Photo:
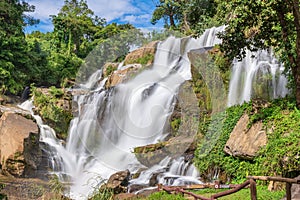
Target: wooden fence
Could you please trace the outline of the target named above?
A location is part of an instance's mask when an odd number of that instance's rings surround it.
[[[217,193],[211,196],[210,198],[201,196],[186,190],[197,189],[208,188],[211,186],[207,185],[203,185],[178,187],[174,187],[158,185],[158,190],[163,190],[169,193],[175,192],[177,194],[179,193],[188,195],[194,197],[195,200],[215,200],[221,197],[222,197],[235,193],[244,188],[245,188],[250,185],[250,190],[251,200],[257,200],[256,180],[269,181],[285,182],[286,184],[286,198],[287,200],[291,200],[292,194],[291,195],[291,190],[292,184],[300,184],[300,180],[293,179],[289,178],[276,177],[262,176],[248,176],[247,178],[248,180],[241,184],[237,185],[228,185],[228,187],[222,187],[217,181],[214,185],[214,188],[218,189],[219,188],[232,188],[229,190]]]

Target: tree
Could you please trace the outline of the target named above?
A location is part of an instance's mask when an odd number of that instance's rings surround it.
[[[227,27],[225,31],[221,36],[223,42],[220,49],[230,58],[236,57],[241,58],[245,55],[246,48],[255,51],[259,48],[266,48],[273,47],[284,63],[287,71],[290,75],[295,87],[295,95],[298,108],[300,108],[300,19],[299,0],[273,0],[267,1],[261,0],[253,2],[254,1],[240,0],[234,0],[223,2],[219,0],[218,1],[219,8],[218,9],[221,19],[226,19],[225,24],[226,22]]]
[[[100,18],[94,15],[93,11],[89,9],[85,0],[65,0],[64,6],[60,10],[60,12],[56,15],[51,16],[52,18],[52,22],[54,26],[54,32],[58,38],[60,42],[58,48],[63,46],[67,46],[67,50],[68,54],[74,53],[82,58],[86,57],[86,52],[83,48],[83,56],[81,51],[80,46],[85,41],[91,41],[93,38],[93,36],[98,29],[103,27],[105,23],[105,19]]]
[[[153,13],[151,21],[152,24],[156,24],[160,19],[164,19],[165,25],[166,28],[170,28],[172,29],[176,28],[179,21],[182,17],[182,9],[181,11],[182,5],[181,7],[182,0],[159,0],[159,2],[155,2],[156,8]]]
[[[27,72],[30,67],[30,61],[28,57],[27,45],[25,39],[25,35],[23,29],[26,25],[35,23],[37,21],[23,14],[26,12],[34,12],[34,7],[25,2],[21,2],[17,0],[0,0],[0,50],[1,48],[0,57],[0,93],[4,93],[8,91],[12,93],[16,93],[22,90],[25,84],[29,83]]]
[[[153,13],[151,21],[155,25],[160,19],[164,19],[166,28],[178,29],[188,34],[192,32],[203,32],[203,30],[209,26],[209,22],[216,12],[216,5],[214,0],[160,0],[159,2],[155,2],[156,8]]]

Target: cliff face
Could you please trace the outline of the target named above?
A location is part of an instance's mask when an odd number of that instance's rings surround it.
[[[47,166],[45,166],[45,160],[43,160],[45,156],[43,153],[39,140],[40,136],[38,127],[31,117],[30,113],[13,106],[0,106],[0,112],[1,116],[0,121],[0,147],[1,169],[1,173],[9,176],[20,177],[38,177],[43,179],[47,179],[45,173]]]

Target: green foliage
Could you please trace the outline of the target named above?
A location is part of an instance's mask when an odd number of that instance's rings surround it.
[[[265,186],[258,186],[257,189],[257,194],[258,200],[278,200],[283,198],[285,194],[285,191],[274,191],[272,192],[268,191],[267,187]],[[183,200],[187,198],[179,194],[178,195],[170,194],[167,193],[163,191],[161,192],[157,192],[150,195],[149,197],[145,198],[139,198],[137,199],[154,200],[160,199],[167,200],[172,200],[174,199],[179,200]],[[223,197],[219,198],[221,200],[239,200],[241,199],[246,200],[250,200],[251,198],[250,193],[250,189],[246,188],[248,189],[243,189],[239,191],[236,193]],[[192,190],[191,192],[205,197],[209,197],[214,194],[228,190],[226,189],[202,189],[200,190]]]
[[[281,101],[274,101],[274,104],[268,108],[263,109],[262,113],[265,115],[263,119],[264,124],[268,127],[268,143],[266,147],[261,150],[258,158],[256,159],[262,164],[261,168],[265,174],[271,174],[284,176],[288,176],[295,171],[300,171],[300,161],[299,157],[300,147],[299,143],[300,139],[300,116],[299,111],[296,107],[296,102],[286,99]]]
[[[257,51],[258,48],[265,49],[272,48],[280,58],[285,65],[285,69],[291,83],[290,86],[293,86],[295,90],[295,94],[298,108],[300,107],[300,63],[299,65],[300,55],[299,47],[300,41],[300,35],[297,30],[300,26],[299,15],[300,17],[299,1],[287,1],[281,0],[261,1],[234,0],[223,2],[225,1],[218,1],[218,13],[219,19],[224,21],[227,25],[225,32],[220,35],[222,39],[221,49],[231,61],[235,57],[242,59],[246,54],[246,50]]]
[[[95,194],[90,198],[88,199],[93,200],[113,200],[114,198],[113,199],[114,194],[112,189],[106,188],[104,189],[102,189],[96,192],[96,194]]]
[[[105,75],[106,77],[112,74],[117,68],[116,66],[110,65],[106,68],[106,72]]]
[[[33,19],[23,14],[26,12],[34,12],[34,7],[25,2],[21,2],[17,0],[11,1],[0,1],[0,50],[1,48],[0,57],[0,93],[4,93],[7,91],[16,94],[22,90],[25,84],[28,84],[30,78],[27,73],[30,67],[30,60],[28,56],[29,55],[26,42],[24,38],[23,28],[28,24],[34,23]]]
[[[70,110],[66,110],[61,107],[63,106],[60,106],[60,101],[64,100],[63,99],[64,92],[60,89],[58,89],[53,86],[49,88],[49,92],[47,93],[43,93],[40,89],[33,87],[32,86],[32,90],[34,98],[34,104],[37,110],[44,120],[52,127],[53,127],[56,132],[58,137],[66,140],[69,124],[72,118],[72,114]]]
[[[125,64],[125,65],[130,64],[138,63],[143,65],[147,65],[148,63],[152,63],[154,59],[154,54],[147,54],[143,56],[136,59],[130,60],[128,60]]]
[[[58,40],[57,44],[59,48],[62,44],[67,50],[67,55],[74,53],[78,56],[82,58],[86,56],[88,52],[85,48],[89,48],[85,42],[91,39],[99,28],[103,27],[105,23],[105,19],[102,19],[94,15],[93,11],[89,9],[86,0],[65,0],[64,4],[57,16],[55,15],[51,16],[54,27],[54,31],[55,35]]]
[[[242,106],[236,106],[228,108],[226,111],[219,113],[214,114],[209,121],[201,125],[208,126],[201,129],[207,130],[204,136],[206,138],[200,142],[195,153],[195,157],[194,161],[201,173],[209,174],[213,170],[218,169],[222,171],[225,171],[228,176],[234,176],[235,178],[239,178],[246,177],[248,168],[246,161],[242,161],[238,159],[231,156],[227,156],[223,150],[224,147],[233,129],[237,122],[245,111],[249,106],[249,104],[245,104]]]
[[[181,118],[174,118],[171,122],[171,126],[172,130],[176,133],[179,129],[181,122]]]
[[[151,200],[155,200],[159,199],[164,200],[183,200],[187,199],[185,198],[181,195],[180,194],[176,195],[172,194],[168,194],[167,192],[157,192],[152,194],[148,197],[144,199]]]
[[[271,191],[273,192],[268,191],[267,187],[265,186],[258,186],[257,189],[257,196],[258,200],[278,200],[283,198],[285,193],[285,191]],[[250,193],[250,189],[246,188],[248,189],[243,189],[235,193],[218,199],[223,200],[239,200],[241,199],[246,200],[250,200],[251,198]],[[210,197],[213,194],[218,193],[224,191],[226,191],[226,189],[217,189],[219,190],[213,189],[205,189],[201,190],[195,191],[195,193],[206,197]]]
[[[245,180],[246,176],[251,175],[271,175],[292,176],[295,172],[300,171],[300,164],[299,155],[300,149],[299,145],[300,137],[300,116],[294,100],[287,99],[273,100],[268,107],[262,108],[256,113],[250,116],[250,125],[258,121],[262,121],[267,129],[268,142],[266,146],[261,149],[253,160],[245,160],[225,154],[223,150],[227,140],[228,140],[231,132],[243,113],[249,113],[252,109],[251,103],[245,104],[241,106],[236,106],[229,108],[225,112],[214,115],[209,123],[201,124],[201,126],[207,126],[202,128],[206,133],[205,137],[208,138],[200,143],[196,151],[194,162],[202,174],[209,174],[214,170],[218,170],[225,173],[229,177],[233,178],[233,182],[240,182]],[[210,146],[215,134],[220,132],[220,135],[210,152],[206,151]],[[221,121],[222,126],[218,125]]]

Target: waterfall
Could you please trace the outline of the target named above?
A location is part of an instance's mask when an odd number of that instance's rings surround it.
[[[65,145],[55,137],[54,131],[49,127],[43,124],[40,118],[32,113],[36,118],[41,130],[45,130],[41,135],[40,140],[49,146],[51,153],[50,157],[53,161],[52,168],[59,177],[61,181],[70,183],[70,189],[66,192],[72,199],[86,199],[106,180],[115,172],[128,169],[133,172],[146,167],[139,163],[133,152],[134,147],[157,143],[165,139],[169,134],[167,127],[174,108],[180,85],[191,78],[190,64],[187,54],[190,50],[213,45],[221,42],[215,35],[225,27],[208,29],[199,39],[170,37],[166,40],[158,44],[152,68],[144,70],[129,81],[105,90],[106,78],[102,78],[102,70],[100,69],[91,76],[86,83],[80,84],[79,88],[73,90],[73,106],[75,110],[75,118],[70,122],[69,134]],[[158,181],[167,184],[172,178],[172,184],[180,184],[190,181],[195,183],[199,182],[197,178],[198,174],[194,166],[182,158],[173,159],[166,157],[157,165],[151,167],[140,176],[138,180],[145,183],[148,175],[155,171],[164,171],[157,177]],[[123,69],[127,67],[121,64],[118,68]]]
[[[246,56],[242,61],[238,61],[236,58],[233,62],[229,87],[228,102],[228,106],[239,104],[250,101],[251,98],[261,98],[267,100],[273,99],[281,97],[285,97],[289,92],[286,86],[287,84],[287,80],[283,74],[284,67],[274,56],[270,50],[260,50],[255,53],[253,52],[247,51]]]
[[[133,173],[142,168],[147,168],[140,163],[132,152],[135,147],[156,143],[164,140],[169,134],[168,127],[169,119],[174,109],[175,100],[177,97],[180,86],[186,81],[191,79],[191,64],[186,53],[192,50],[212,46],[222,42],[215,34],[225,29],[223,27],[208,29],[199,39],[170,37],[164,41],[159,43],[155,55],[153,66],[144,70],[128,81],[106,90],[105,85],[107,78],[102,77],[102,70],[100,69],[90,76],[87,82],[80,84],[78,88],[73,90],[73,105],[75,116],[70,125],[69,132],[66,144],[56,138],[53,130],[42,122],[41,118],[32,112],[41,130],[41,136],[40,140],[48,145],[50,149],[50,160],[53,171],[58,174],[61,181],[70,183],[68,194],[72,199],[87,199],[104,182],[115,172],[128,169]],[[284,67],[267,51],[261,51],[253,58],[248,51],[246,58],[241,61],[234,60],[230,83],[228,105],[240,104],[259,94],[264,94],[271,98],[285,96],[288,92],[285,86],[287,81],[281,73]],[[155,174],[157,183],[172,185],[178,185],[192,183],[201,183],[198,179],[199,174],[194,166],[183,157],[179,156],[174,159],[168,156],[142,172],[138,178],[131,180],[131,184],[148,184],[150,178]],[[29,101],[21,105],[25,109],[32,110],[32,105]],[[118,66],[119,70],[127,68],[122,63]]]

